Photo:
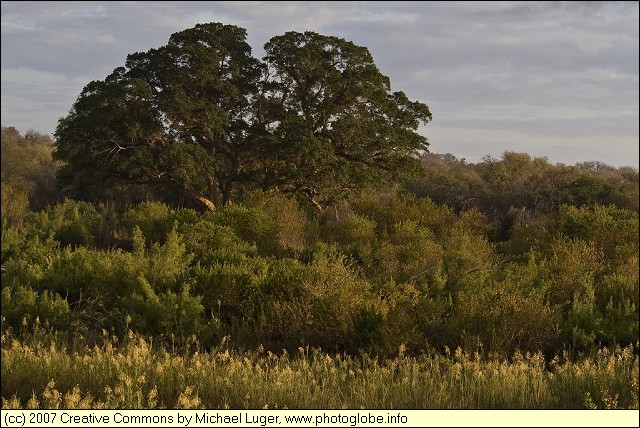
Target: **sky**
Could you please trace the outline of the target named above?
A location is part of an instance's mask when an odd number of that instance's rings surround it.
[[[427,103],[434,119],[418,131],[429,139],[431,152],[450,153],[469,162],[480,162],[484,156],[499,158],[506,151],[524,152],[556,163],[573,164],[586,161],[599,161],[614,166],[639,166],[639,2],[273,2],[175,2],[133,1],[53,2],[1,1],[1,126],[13,126],[23,133],[30,129],[46,134],[54,133],[58,119],[66,115],[84,86],[92,80],[102,80],[117,67],[123,66],[128,54],[166,45],[171,34],[205,22],[220,22],[246,28],[254,57],[263,58],[263,46],[270,38],[291,31],[311,31],[342,38],[369,49],[380,71],[391,79],[392,91],[403,90],[410,99]]]

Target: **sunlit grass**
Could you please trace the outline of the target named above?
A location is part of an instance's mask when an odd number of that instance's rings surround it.
[[[365,355],[357,357],[302,348],[294,355],[283,352],[277,355],[260,349],[250,352],[240,352],[225,348],[225,344],[210,352],[175,353],[155,345],[149,340],[132,333],[121,339],[106,334],[101,345],[79,350],[71,350],[36,335],[20,340],[10,334],[2,336],[2,408],[296,408],[513,409],[638,408],[638,362],[637,347],[600,351],[592,357],[573,362],[561,356],[547,362],[541,354],[516,355],[511,361],[498,361],[464,353],[459,349],[451,353],[405,356],[401,348],[396,358],[381,360]]]

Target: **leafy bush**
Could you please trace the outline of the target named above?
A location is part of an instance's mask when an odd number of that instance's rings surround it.
[[[256,245],[261,255],[269,255],[277,253],[278,249],[278,228],[274,219],[258,208],[249,208],[237,205],[231,205],[218,210],[214,215],[214,223],[224,226],[230,227],[238,237],[247,242]]]
[[[494,248],[485,237],[480,234],[471,232],[461,227],[452,227],[443,239],[442,244],[444,251],[443,259],[444,263],[444,273],[447,279],[446,290],[454,294],[463,289],[471,289],[484,285],[490,274],[495,271],[498,259]]]
[[[11,227],[18,228],[22,228],[28,212],[29,202],[27,193],[15,189],[4,179],[4,175],[2,175],[1,188],[1,198],[2,202],[1,206],[2,230],[3,231]]]
[[[299,254],[306,249],[310,240],[308,219],[306,214],[301,208],[298,202],[292,197],[279,192],[259,192],[255,191],[244,196],[244,203],[247,207],[260,209],[275,222],[275,231],[277,242],[277,255],[292,255]]]
[[[42,323],[46,323],[58,330],[63,330],[67,328],[72,319],[71,312],[67,301],[57,294],[47,290],[38,293],[27,286],[15,284],[2,288],[2,310],[3,324],[6,323],[16,331],[20,330],[22,325],[32,325],[37,319]]]
[[[378,244],[378,237],[376,231],[376,222],[363,216],[356,214],[352,214],[341,220],[329,220],[320,228],[320,236],[325,242],[337,244],[340,249],[343,253],[348,254],[358,262],[368,271],[372,271],[375,264],[375,254]]]
[[[196,261],[204,265],[209,265],[218,262],[237,262],[248,257],[253,257],[257,255],[257,248],[255,244],[250,244],[240,239],[230,227],[220,225],[208,220],[200,220],[197,223],[180,228],[181,238],[185,245],[188,252],[194,255]]]
[[[412,220],[394,224],[393,231],[386,240],[382,241],[376,258],[376,273],[375,277],[385,281],[390,278],[397,283],[412,282],[422,284],[422,289],[427,290],[431,287],[436,290],[440,290],[445,286],[441,276],[442,272],[444,251],[431,230],[419,225]]]
[[[551,354],[560,344],[558,338],[560,331],[560,317],[553,307],[546,306],[541,293],[526,293],[519,288],[519,284],[504,282],[472,290],[468,289],[461,292],[454,310],[452,321],[456,326],[462,348],[468,352],[486,352],[504,356],[512,356],[516,351],[527,352],[541,351]]]
[[[151,201],[141,203],[131,208],[124,213],[122,217],[122,222],[127,234],[131,233],[134,227],[138,227],[141,231],[145,238],[148,246],[154,243],[164,243],[168,234],[172,229],[174,225],[174,217],[169,206],[160,202]]]
[[[630,255],[638,254],[638,246],[639,224],[638,213],[613,206],[594,205],[578,208],[571,206],[562,206],[557,217],[557,229],[556,233],[560,235],[592,242],[610,259],[615,262],[612,257],[617,248],[622,245],[629,246]]]
[[[63,202],[49,207],[44,211],[34,214],[31,223],[32,232],[44,237],[51,235],[64,246],[81,247],[94,247],[96,244],[96,237],[101,235],[102,223],[102,217],[93,205],[87,202],[77,201],[70,199],[65,199]]]
[[[343,256],[333,257],[329,255],[317,254],[315,259],[305,269],[300,280],[300,294],[282,303],[277,319],[285,332],[291,337],[311,346],[329,349],[356,351],[359,345],[366,345],[367,338],[379,334],[374,330],[377,324],[366,325],[365,320],[375,321],[380,310],[379,301],[372,292],[369,283],[355,274]],[[364,332],[363,328],[367,328],[366,337],[361,336]]]

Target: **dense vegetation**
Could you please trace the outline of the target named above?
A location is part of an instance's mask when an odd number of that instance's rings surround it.
[[[235,349],[296,352],[299,347],[378,358],[396,357],[399,349],[407,355],[444,355],[445,349],[458,349],[465,355],[479,354],[486,365],[540,352],[547,361],[563,353],[570,362],[604,348],[625,347],[632,353],[630,370],[637,370],[638,322],[638,171],[595,164],[567,166],[517,153],[507,153],[501,158],[470,165],[449,155],[424,156],[426,177],[383,192],[365,193],[319,213],[303,199],[276,192],[247,191],[238,202],[211,212],[169,206],[155,200],[129,206],[62,199],[37,180],[53,175],[58,165],[50,159],[50,142],[31,131],[24,138],[10,127],[2,131],[2,160],[15,167],[2,172],[2,266],[3,398],[18,393],[25,404],[32,391],[43,389],[49,379],[25,383],[11,363],[28,343],[19,344],[36,327],[55,337],[58,348],[42,348],[41,353],[73,351],[91,356],[111,338],[132,334],[152,340],[156,347],[182,353],[213,351],[211,359],[222,342]],[[602,397],[631,397],[638,384],[617,380],[627,388],[602,391],[580,390],[602,401]],[[576,406],[549,396],[542,406]],[[24,155],[29,149],[43,160],[27,162],[37,157]],[[174,406],[176,397],[167,398],[163,405]],[[295,402],[284,400],[277,405],[295,406]],[[504,406],[537,406],[510,402]],[[634,404],[632,398],[625,398],[624,407]],[[442,192],[442,183],[449,183],[449,192]],[[467,406],[457,400],[449,406]],[[56,201],[42,207],[42,200]]]
[[[128,56],[127,64],[102,81],[89,83],[58,128],[55,141],[36,132],[2,127],[2,406],[51,406],[414,407],[638,407],[639,266],[638,171],[592,162],[569,166],[511,151],[473,165],[451,155],[427,154],[427,140],[415,132],[419,123],[431,119],[427,106],[390,90],[389,80],[377,70],[367,50],[340,39],[309,33],[288,33],[267,43],[265,64],[251,57],[241,28],[208,23],[173,35],[167,46]],[[212,378],[243,377],[224,392]],[[307,402],[296,401],[302,390],[314,390]],[[352,392],[338,396],[330,391],[346,388]],[[272,397],[274,384],[287,385]]]
[[[449,156],[428,155],[424,160],[427,178],[387,192],[367,193],[319,213],[303,201],[278,192],[248,191],[238,203],[203,212],[152,201],[126,207],[65,199],[37,210],[41,200],[50,199],[49,189],[36,183],[55,162],[26,163],[21,172],[8,169],[2,183],[2,326],[17,331],[36,320],[92,342],[105,330],[120,336],[130,330],[142,335],[162,337],[177,347],[186,347],[194,334],[202,346],[211,347],[229,335],[237,346],[248,348],[262,345],[271,350],[309,345],[330,351],[369,352],[387,356],[403,344],[409,350],[456,348],[508,356],[517,351],[542,351],[550,356],[559,351],[588,352],[603,346],[632,346],[638,339],[638,172],[625,168],[554,165],[524,154],[506,153],[502,159],[467,165]],[[44,156],[49,143],[33,142],[28,136],[2,139],[2,160],[10,163],[22,145]],[[442,200],[441,182],[450,183],[449,200]]]

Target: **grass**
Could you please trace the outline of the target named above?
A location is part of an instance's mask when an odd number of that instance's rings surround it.
[[[224,347],[208,352],[177,353],[155,345],[149,340],[131,333],[122,340],[105,334],[103,344],[70,350],[49,334],[37,333],[19,339],[8,332],[2,336],[1,390],[2,408],[228,408],[259,409],[263,408],[396,409],[572,409],[599,408],[638,409],[638,346],[614,350],[602,349],[591,358],[573,361],[561,356],[547,362],[541,354],[516,355],[511,361],[490,359],[456,350],[452,353],[405,356],[402,347],[395,358],[382,360],[369,356],[330,355],[317,350],[299,348],[297,355],[275,354],[260,349],[250,352],[239,352]]]

